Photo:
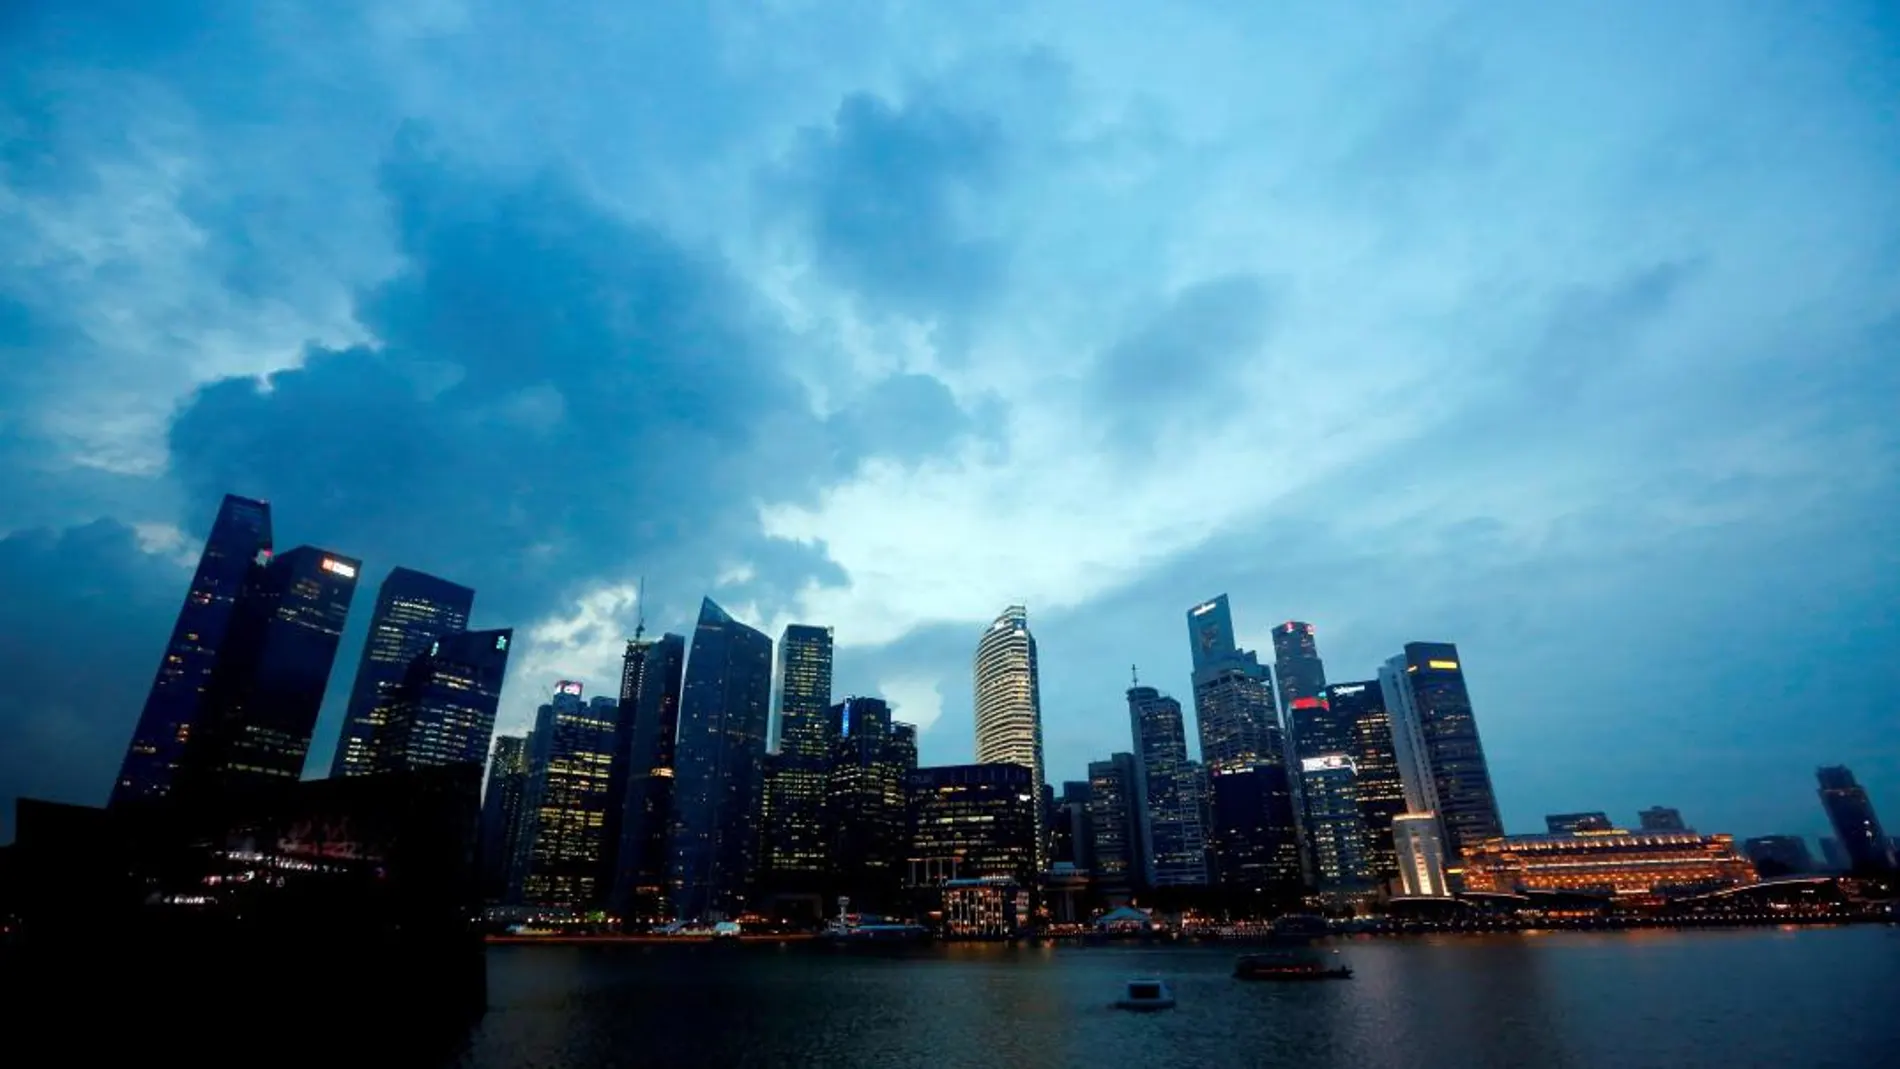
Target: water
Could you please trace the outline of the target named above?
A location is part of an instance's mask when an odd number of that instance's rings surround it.
[[[1779,1066],[1863,1068],[1900,1062],[1900,928],[1863,928],[1542,935],[1351,941],[1337,944],[1357,975],[1349,981],[1301,984],[1243,983],[1230,979],[1234,948],[944,946],[879,957],[807,947],[495,946],[489,950],[490,1011],[450,1063],[468,1069],[555,1069],[662,1065],[875,1067],[1234,1066],[1615,1069]],[[1178,1010],[1142,1016],[1108,1009],[1127,977],[1161,975],[1176,987]]]

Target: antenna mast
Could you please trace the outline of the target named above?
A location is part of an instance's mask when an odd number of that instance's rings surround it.
[[[638,579],[637,595],[637,620],[634,638],[635,643],[640,641],[644,632],[644,609],[645,605],[644,586],[644,574]]]

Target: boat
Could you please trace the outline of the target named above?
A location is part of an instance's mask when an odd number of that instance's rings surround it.
[[[1175,1008],[1176,1001],[1171,989],[1163,980],[1148,978],[1127,980],[1125,994],[1113,1004],[1118,1009],[1140,1012],[1149,1012]]]
[[[1298,981],[1348,979],[1352,976],[1352,970],[1342,963],[1329,965],[1329,960],[1318,955],[1281,952],[1245,955],[1237,960],[1234,977],[1243,980]]]

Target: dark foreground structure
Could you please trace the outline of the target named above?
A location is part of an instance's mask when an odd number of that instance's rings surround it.
[[[7,931],[0,945],[0,997],[21,1029],[8,1028],[10,1046],[37,1032],[67,1061],[76,1053],[108,1052],[152,1065],[182,1054],[196,1064],[307,1064],[338,1059],[412,1063],[448,1052],[486,1008],[477,872],[478,767],[463,766],[300,783],[208,806],[98,809],[22,799],[18,804],[17,840],[0,861],[0,913]]]

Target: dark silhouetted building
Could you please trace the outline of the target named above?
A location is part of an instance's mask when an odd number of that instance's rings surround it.
[[[1690,830],[1685,823],[1679,811],[1674,808],[1658,806],[1639,811],[1639,828],[1645,831],[1683,831]]]
[[[610,772],[608,806],[605,821],[600,885],[607,890],[607,904],[617,913],[623,913],[628,904],[620,878],[623,867],[619,856],[626,836],[625,822],[635,762],[635,738],[638,727],[638,713],[648,658],[655,643],[644,638],[644,619],[636,625],[634,637],[626,642],[623,657],[613,759]]]
[[[774,753],[768,767],[763,867],[774,890],[810,890],[826,883],[830,868],[828,832],[824,824],[828,771],[835,737],[831,709],[833,640],[830,628],[789,624],[779,640],[774,695]],[[894,789],[902,794],[901,779]]]
[[[1849,871],[1862,873],[1891,871],[1896,865],[1888,840],[1866,790],[1858,784],[1852,772],[1846,766],[1829,766],[1817,769],[1818,793],[1827,816],[1847,858]]]
[[[1379,674],[1387,708],[1393,723],[1395,749],[1403,779],[1410,768],[1426,804],[1420,805],[1407,796],[1411,812],[1435,812],[1444,831],[1444,850],[1448,864],[1461,857],[1468,846],[1503,835],[1502,822],[1457,649],[1449,643],[1407,643],[1404,652],[1388,661]]]
[[[1326,692],[1327,705],[1336,719],[1350,725],[1356,799],[1365,829],[1365,852],[1367,868],[1374,879],[1387,885],[1400,875],[1392,833],[1392,820],[1406,811],[1405,797],[1394,748],[1391,725],[1385,708],[1382,689],[1376,680],[1329,685]]]
[[[451,764],[482,764],[488,753],[512,640],[512,629],[452,632],[435,640],[413,660],[403,680],[382,697],[384,717],[370,749],[379,771],[400,771]]]
[[[668,913],[671,903],[666,891],[667,864],[670,847],[675,742],[686,647],[683,636],[668,633],[645,651],[640,674],[640,691],[632,720],[634,725],[626,775],[613,904],[621,916],[657,921]]]
[[[1244,910],[1265,911],[1291,904],[1303,894],[1305,881],[1295,823],[1292,784],[1285,764],[1260,761],[1210,770],[1217,878],[1231,903]]]
[[[1832,837],[1822,837],[1820,841],[1821,853],[1827,869],[1833,872],[1845,872],[1849,870],[1851,862],[1839,839]]]
[[[474,597],[473,589],[403,567],[397,567],[384,579],[379,591],[330,769],[330,776],[362,775],[390,767],[377,761],[376,751],[395,691],[404,681],[414,660],[429,650],[436,639],[466,629]]]
[[[1813,860],[1803,837],[1794,835],[1773,835],[1747,839],[1743,844],[1742,853],[1755,867],[1758,875],[1765,879],[1808,873],[1814,870]]]
[[[685,920],[735,917],[746,905],[757,868],[771,694],[772,641],[762,633],[735,620],[711,600],[703,600],[683,683],[675,751],[675,781],[668,879],[675,915]]]
[[[178,783],[221,797],[299,780],[355,588],[360,561],[304,545],[253,564],[239,596],[206,693],[201,721],[182,757]]]
[[[595,905],[606,889],[598,887],[618,712],[614,698],[584,699],[582,683],[572,681],[558,682],[552,700],[538,708],[530,759],[528,840],[521,898],[526,905],[577,911]]]
[[[1148,868],[1140,819],[1146,805],[1137,761],[1131,753],[1114,753],[1107,760],[1091,762],[1089,766],[1089,815],[1093,838],[1094,885],[1103,894],[1124,896],[1145,889],[1145,874]]]
[[[1606,831],[1614,827],[1606,813],[1599,811],[1546,815],[1545,819],[1548,835],[1572,835],[1585,831]]]
[[[1027,888],[1035,872],[1036,796],[1031,769],[1011,763],[923,767],[909,774],[907,785],[911,822],[907,881],[912,888],[939,888],[948,880],[1006,877]]]
[[[169,794],[183,750],[203,715],[205,698],[242,589],[257,557],[269,554],[273,544],[268,504],[227,494],[220,506],[110,796],[114,805],[162,799]]]
[[[524,736],[502,736],[495,737],[493,754],[489,766],[481,819],[481,864],[483,899],[492,905],[509,901],[510,888],[520,884],[512,870],[518,856],[529,770],[528,739]]]
[[[1142,829],[1147,887],[1200,886],[1207,884],[1206,845],[1200,810],[1200,788],[1189,763],[1180,703],[1151,687],[1135,686],[1126,691],[1141,795],[1147,803],[1138,815]]]
[[[1323,698],[1326,686],[1324,667],[1316,646],[1316,630],[1311,623],[1289,621],[1274,629],[1275,673],[1278,682],[1281,708],[1291,710],[1297,700]]]
[[[1084,872],[1092,872],[1095,862],[1093,848],[1093,827],[1090,815],[1090,782],[1084,781],[1064,781],[1061,793],[1057,797],[1052,822],[1053,863],[1067,863]]]
[[[898,906],[911,844],[907,816],[907,793],[910,774],[915,770],[914,727],[891,722],[889,704],[878,698],[850,697],[829,709],[831,745],[820,824],[825,840],[822,854],[829,867],[829,891],[848,896],[861,907],[882,912]],[[908,746],[897,729],[910,728]]]

